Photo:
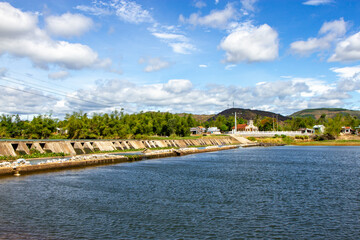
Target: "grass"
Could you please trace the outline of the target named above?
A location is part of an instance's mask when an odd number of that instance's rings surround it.
[[[360,140],[326,140],[322,141],[313,141],[295,142],[290,145],[305,146],[360,146]]]
[[[37,152],[35,152],[28,154],[23,154],[16,156],[0,156],[0,160],[15,160],[21,158],[29,159],[36,158],[54,157],[64,157],[65,155],[66,154],[62,152],[60,153],[42,153],[35,151]]]

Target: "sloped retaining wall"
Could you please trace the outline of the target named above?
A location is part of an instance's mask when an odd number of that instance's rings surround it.
[[[214,147],[201,149],[193,148],[186,148],[163,150],[150,152],[143,155],[137,155],[130,157],[113,155],[113,156],[109,158],[89,159],[83,160],[69,161],[57,163],[48,163],[36,165],[22,165],[14,167],[0,167],[0,176],[9,176],[17,174],[26,174],[44,171],[51,171],[64,169],[77,168],[100,165],[120,163],[124,162],[139,161],[145,159],[152,159],[168,157],[172,157],[191,154],[217,151],[237,148],[239,146],[233,145],[228,146]]]
[[[90,141],[92,140],[74,141],[69,140],[57,141],[25,140],[26,141],[8,141],[0,142],[0,156],[15,156],[23,154],[29,154],[30,150],[34,149],[42,153],[46,152],[53,153],[64,153],[67,155],[71,155],[88,154],[97,151],[106,151],[125,150],[138,149],[151,148],[174,147],[202,146],[213,145],[221,145],[238,144],[239,142],[235,139],[231,137],[223,137],[221,138],[209,138],[182,140],[98,140]]]

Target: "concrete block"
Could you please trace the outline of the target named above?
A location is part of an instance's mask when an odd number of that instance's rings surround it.
[[[90,142],[83,142],[82,144],[84,152],[87,154],[94,152],[94,149]]]
[[[13,147],[10,142],[0,142],[0,155],[5,156],[16,156],[16,153],[14,149],[13,148]]]

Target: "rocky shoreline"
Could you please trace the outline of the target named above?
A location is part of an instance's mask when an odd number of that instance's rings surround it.
[[[154,150],[156,151],[149,150],[140,155],[126,155],[102,154],[80,155],[71,157],[73,158],[63,159],[54,159],[36,164],[32,164],[28,161],[24,160],[16,161],[12,163],[3,163],[0,167],[0,176],[16,176],[45,171],[54,171],[63,169],[80,168],[84,167],[119,163],[137,161],[148,159],[152,159],[168,157],[173,157],[191,154],[210,152],[233,149],[239,147],[239,145],[227,145],[223,146],[210,146],[202,148],[182,148],[176,149]]]

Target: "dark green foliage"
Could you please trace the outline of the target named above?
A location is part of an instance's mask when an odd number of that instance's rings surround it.
[[[30,121],[21,121],[18,115],[4,115],[0,116],[0,138],[16,138],[37,139],[54,138],[85,139],[109,139],[132,138],[141,138],[145,136],[180,136],[182,137],[190,135],[190,128],[200,125],[190,114],[181,117],[175,114],[156,112],[142,112],[135,114],[124,114],[123,111],[115,111],[109,114],[108,113],[102,114],[96,113],[91,116],[80,111],[71,114],[67,114],[63,122],[46,115],[40,115],[34,118]],[[67,134],[56,134],[57,128],[67,130]]]
[[[332,135],[328,133],[326,134],[320,135],[316,135],[314,138],[315,141],[319,141],[330,140],[335,140],[335,137]]]
[[[256,141],[256,138],[254,137],[247,137],[248,140],[252,141]]]

